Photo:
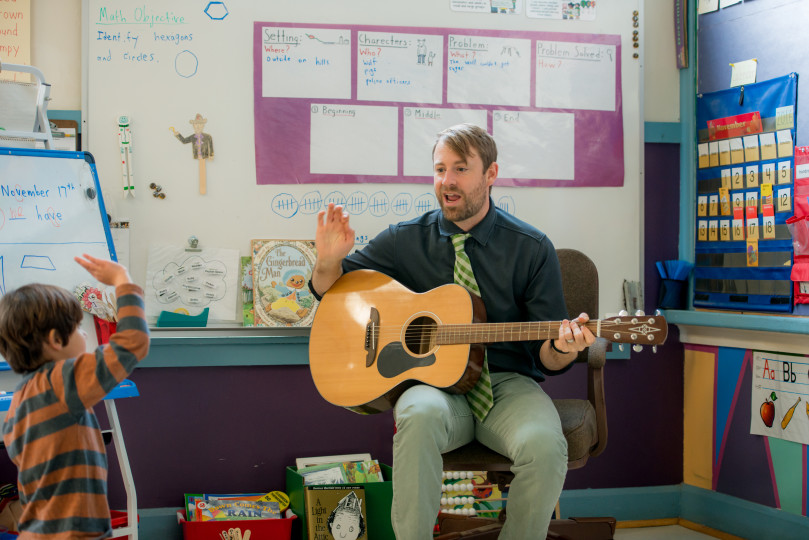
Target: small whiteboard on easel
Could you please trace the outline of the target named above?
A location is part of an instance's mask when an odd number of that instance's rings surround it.
[[[97,257],[116,259],[93,158],[89,153],[0,147],[0,294],[28,283],[41,282],[60,286],[71,291],[78,285],[93,279],[74,260],[75,256],[87,253]]]
[[[83,283],[95,284],[94,279],[74,261],[74,257],[86,253],[101,258],[116,260],[93,157],[89,153],[0,147],[0,296],[11,290],[30,283],[43,283],[60,286],[72,292]],[[94,347],[94,328],[88,314],[82,326],[91,336],[87,347]]]

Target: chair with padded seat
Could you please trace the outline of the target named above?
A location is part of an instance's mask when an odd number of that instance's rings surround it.
[[[594,344],[580,353],[574,362],[587,363],[587,399],[553,399],[560,417],[564,435],[568,443],[568,469],[578,469],[585,465],[589,457],[602,454],[607,442],[607,423],[603,376],[608,340],[599,337]],[[590,258],[576,249],[557,249],[561,269],[564,294],[569,315],[573,318],[584,311],[594,319],[598,317],[598,275],[596,266]],[[512,463],[508,458],[489,449],[476,440],[468,444],[443,455],[443,466],[445,471],[486,471],[490,482],[497,485],[504,493],[513,476],[510,470]],[[505,519],[505,507],[500,516],[501,520]],[[557,504],[557,518],[559,513]]]

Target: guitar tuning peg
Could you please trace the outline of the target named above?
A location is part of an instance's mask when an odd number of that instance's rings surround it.
[[[657,353],[657,345],[653,345],[652,347],[652,351],[653,353]]]
[[[628,314],[628,312],[626,310],[622,310],[617,314],[622,317],[629,315]]]
[[[641,352],[643,348],[641,345],[636,344],[632,346],[633,350],[633,351],[637,353]]]
[[[622,352],[624,351],[624,346],[623,344],[619,344],[618,346],[618,350]]]
[[[657,316],[662,316],[662,311],[660,309],[656,309],[654,313],[656,317]]]
[[[645,312],[642,310],[638,310],[635,312],[635,316],[645,316]]]

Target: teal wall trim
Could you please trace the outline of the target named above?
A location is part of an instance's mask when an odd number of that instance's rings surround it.
[[[809,334],[809,318],[796,316],[783,316],[728,313],[689,311],[683,310],[664,310],[664,314],[669,324],[711,327],[730,328],[745,330],[770,331],[784,333]]]
[[[679,485],[635,488],[568,490],[563,491],[559,501],[562,518],[595,516],[610,516],[619,521],[649,520],[675,518],[679,517],[679,510],[681,489]]]
[[[681,141],[681,127],[679,122],[645,122],[644,127],[644,143],[674,143],[679,144]]]
[[[308,365],[308,336],[235,335],[217,336],[194,335],[194,333],[178,337],[159,337],[153,331],[149,356],[139,363],[139,368],[174,367],[192,367],[268,365]]]
[[[300,365],[308,365],[308,352],[309,342],[308,329],[294,329],[290,335],[285,335],[278,331],[267,333],[267,329],[247,328],[236,328],[228,330],[204,329],[171,330],[169,335],[164,335],[160,329],[152,329],[149,356],[139,363],[138,368],[214,367],[219,366]],[[622,352],[614,345],[612,351],[607,352],[607,360],[630,359],[630,347],[626,344]]]
[[[809,537],[809,518],[788,513],[784,511],[723,494],[685,484],[677,485],[629,488],[565,490],[560,497],[560,507],[563,518],[607,516],[615,517],[617,521],[637,521],[680,518],[744,538],[777,538],[781,540],[804,540]],[[182,530],[175,517],[179,507],[139,510],[140,519],[139,536],[143,538],[160,538],[164,540],[182,540]]]
[[[809,537],[809,518],[792,514],[785,511],[758,504],[713,491],[684,484],[681,491],[680,514],[681,518],[738,536],[745,538],[776,538],[780,540],[804,540]]]
[[[678,249],[679,259],[691,262],[695,261],[695,243],[694,206],[696,187],[695,161],[696,151],[696,72],[697,54],[696,49],[697,23],[695,2],[688,2],[687,7],[687,28],[691,38],[688,42],[688,50],[689,66],[680,72],[680,123],[681,129],[680,152],[680,177],[679,244]],[[687,302],[689,308],[693,308],[693,279],[689,279]]]
[[[81,133],[82,122],[81,119],[81,110],[48,110],[47,113],[49,120],[76,120],[78,127],[78,132]]]
[[[688,2],[687,8],[688,50],[689,66],[680,72],[680,125],[681,129],[680,144],[680,162],[679,259],[693,262],[695,245],[694,232],[694,207],[696,183],[695,173],[696,137],[696,69],[697,55],[696,48],[697,26],[695,2]],[[693,303],[689,299],[689,306]]]
[[[177,512],[182,509],[179,507],[175,508],[138,509],[139,518],[138,537],[145,539],[178,540],[184,540],[182,528],[177,519]]]

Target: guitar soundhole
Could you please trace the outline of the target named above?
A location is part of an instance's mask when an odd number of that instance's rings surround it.
[[[422,355],[430,353],[435,346],[435,332],[438,324],[432,319],[425,316],[414,318],[405,330],[404,341],[405,348],[413,355]]]

